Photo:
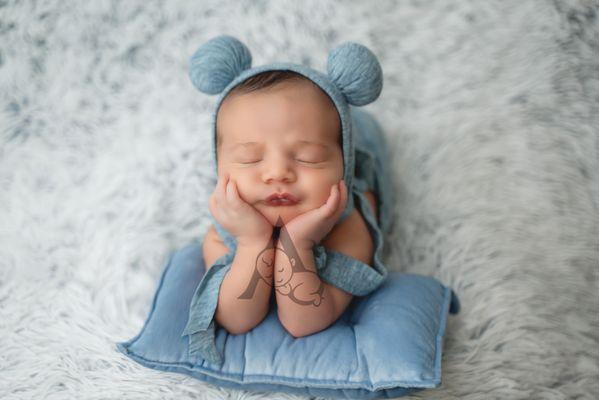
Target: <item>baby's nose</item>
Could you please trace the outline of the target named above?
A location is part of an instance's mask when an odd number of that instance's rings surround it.
[[[265,182],[278,181],[289,181],[295,178],[295,173],[293,168],[288,161],[284,160],[274,160],[266,163],[263,173],[263,179]]]

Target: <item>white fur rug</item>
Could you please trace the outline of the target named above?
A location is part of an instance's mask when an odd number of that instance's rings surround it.
[[[209,162],[209,118],[215,99],[195,90],[187,77],[188,58],[203,41],[222,33],[234,34],[250,47],[256,65],[277,61],[305,63],[324,71],[328,50],[348,39],[367,45],[380,59],[385,77],[381,98],[366,108],[378,116],[392,144],[399,202],[389,268],[433,276],[456,291],[463,307],[460,314],[449,318],[443,358],[443,385],[438,389],[422,391],[411,398],[450,399],[598,399],[599,389],[599,4],[588,1],[349,1],[199,1],[176,2],[150,1],[9,1],[0,1],[0,399],[145,399],[300,398],[296,396],[226,390],[178,374],[159,372],[140,366],[117,351],[114,344],[137,335],[146,317],[168,253],[202,237],[209,223],[207,201],[214,177]]]

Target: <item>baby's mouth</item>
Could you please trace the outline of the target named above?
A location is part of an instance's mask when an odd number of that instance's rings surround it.
[[[270,206],[291,206],[297,204],[297,202],[292,200],[284,199],[273,199],[271,200],[265,201],[266,204]]]
[[[291,206],[297,204],[297,199],[293,195],[286,193],[275,193],[267,197],[264,201],[266,205],[273,206]]]

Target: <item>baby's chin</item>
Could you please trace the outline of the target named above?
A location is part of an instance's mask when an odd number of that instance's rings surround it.
[[[273,226],[279,226],[278,222],[280,217],[282,219],[283,223],[287,223],[293,219],[301,214],[310,210],[312,208],[308,208],[303,204],[300,203],[295,205],[289,206],[269,206],[262,204],[258,209]]]

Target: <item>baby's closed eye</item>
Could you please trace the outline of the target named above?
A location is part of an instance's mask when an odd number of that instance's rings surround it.
[[[322,163],[327,161],[327,157],[321,157],[314,155],[302,155],[294,158],[294,160],[300,162],[304,163],[315,164]],[[254,164],[263,161],[263,159],[258,157],[240,157],[234,161],[243,164]]]
[[[288,153],[288,157],[299,162],[313,164],[327,162],[330,158],[330,150],[325,147],[317,146],[312,146],[300,146],[298,150],[293,150]],[[244,149],[239,148],[239,150],[233,154],[233,161],[242,164],[253,164],[258,163],[264,160],[264,151],[258,148]]]

